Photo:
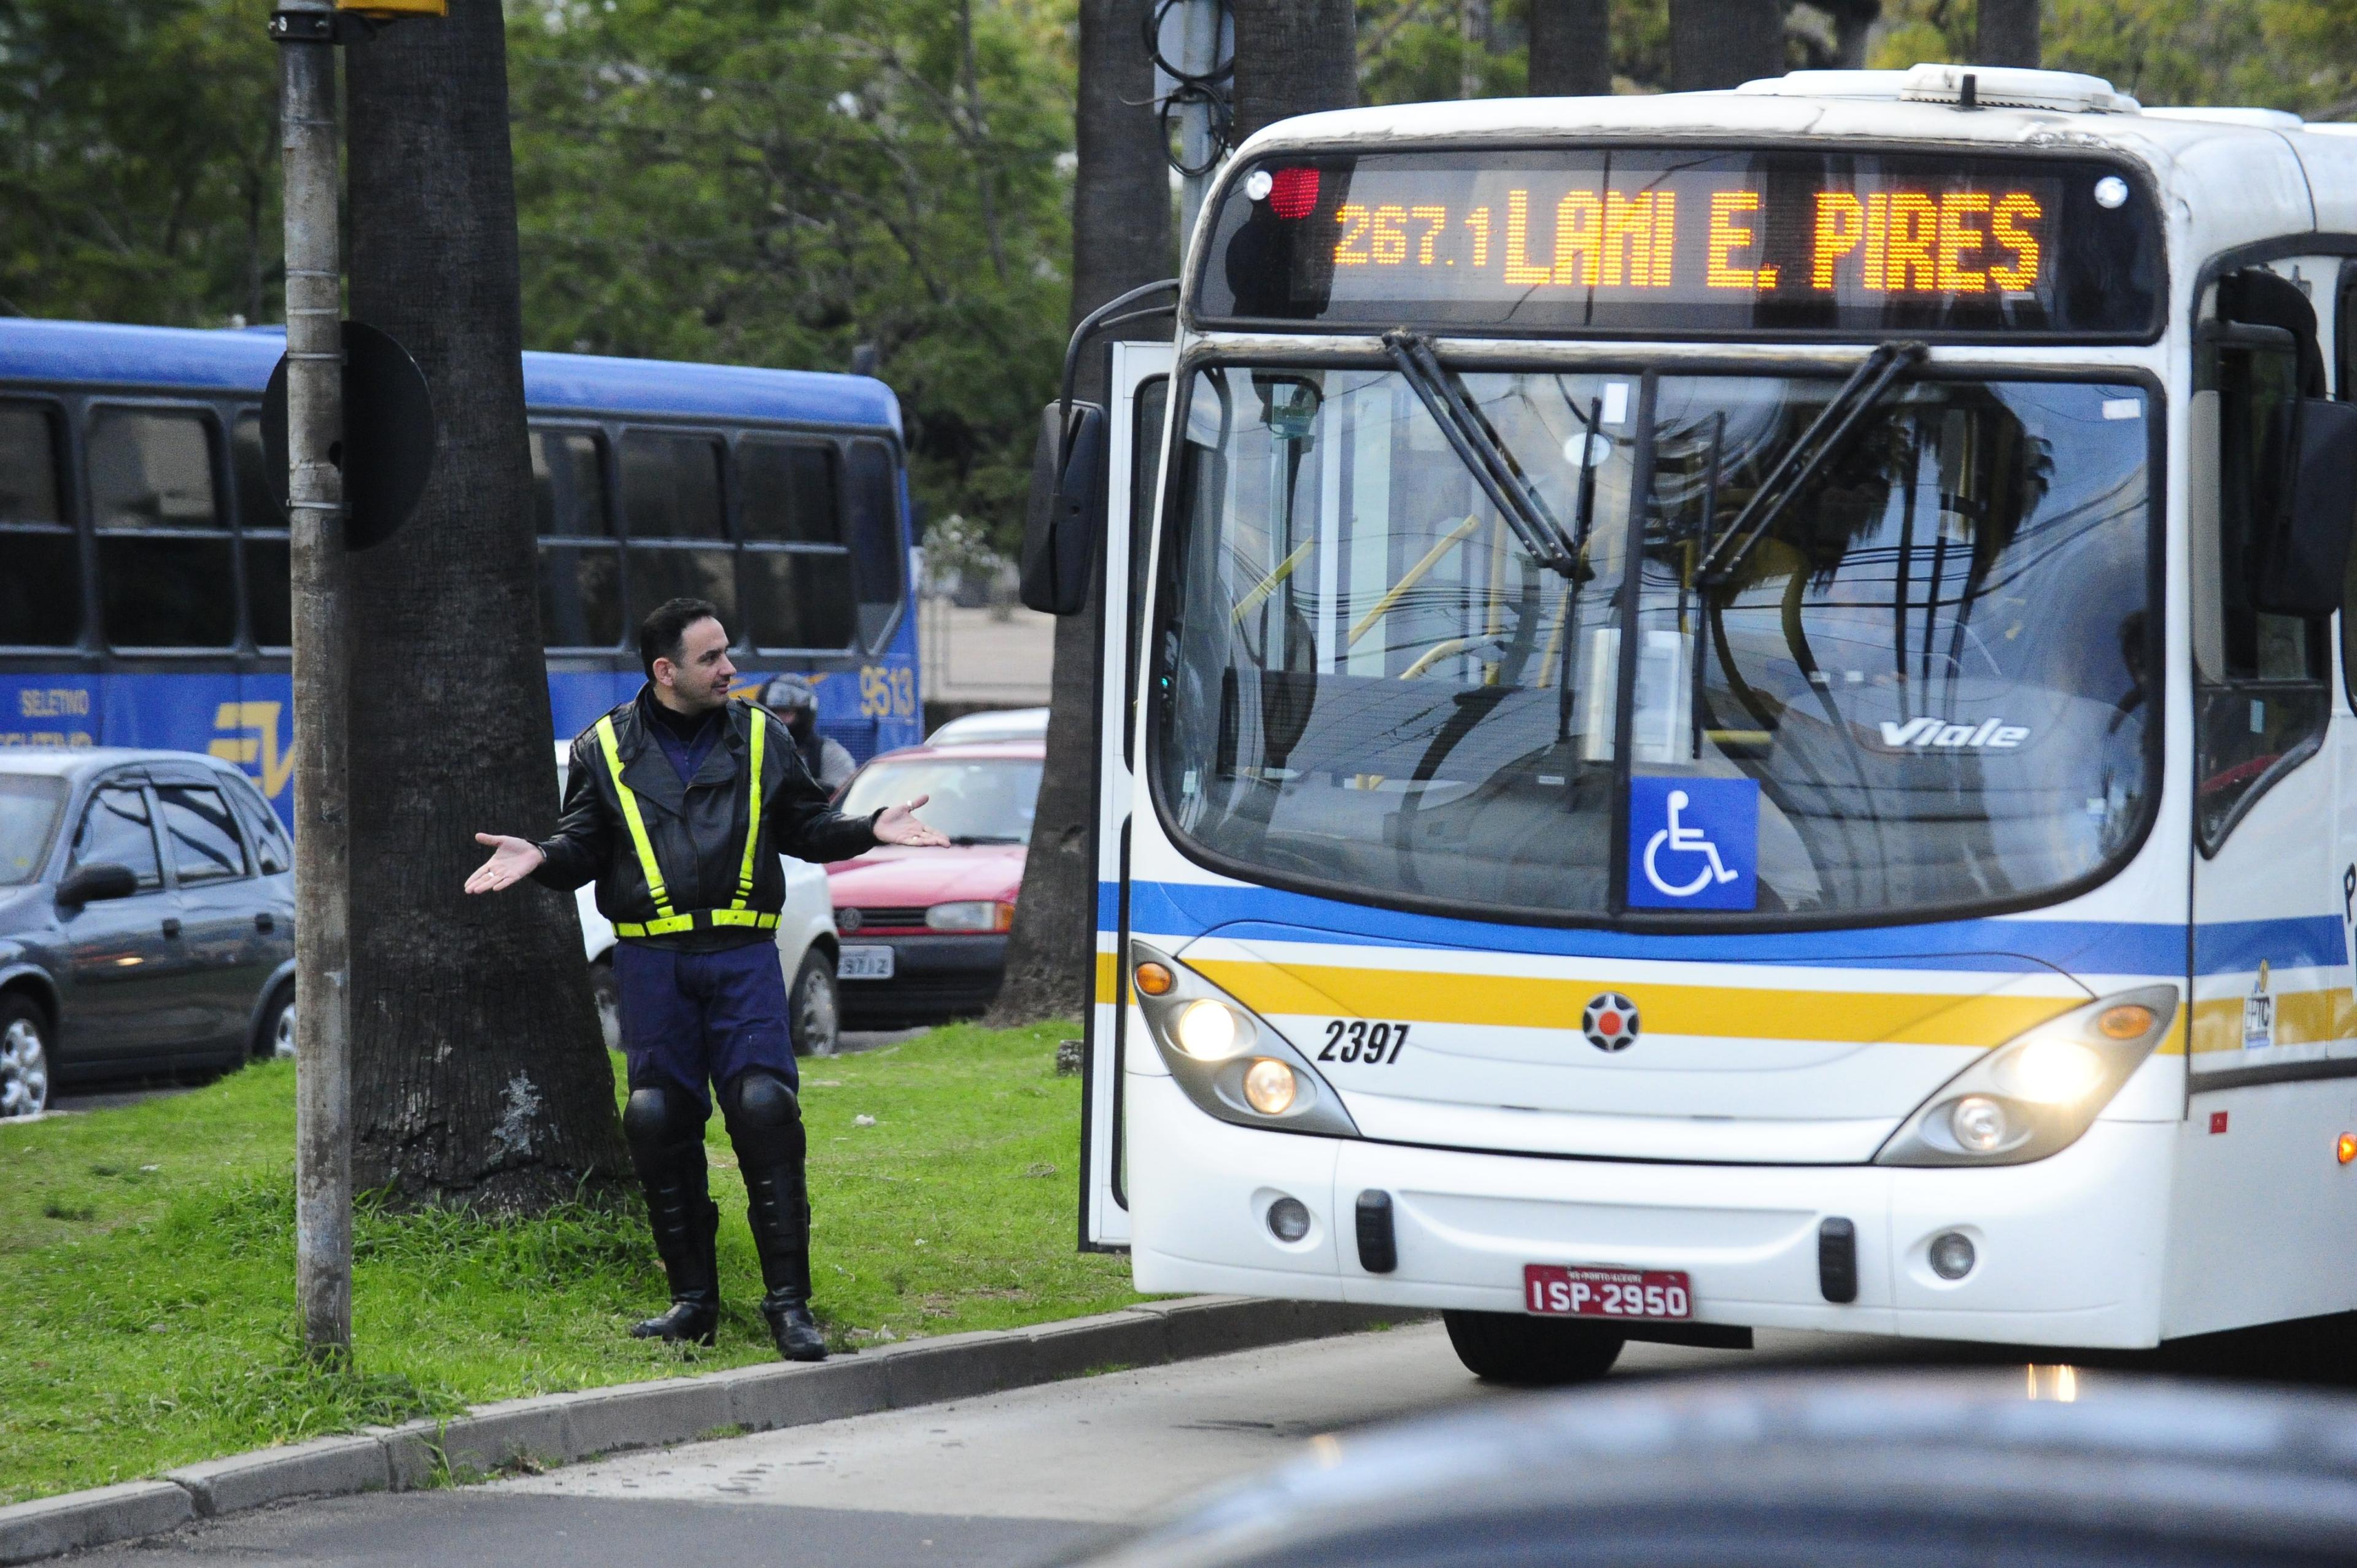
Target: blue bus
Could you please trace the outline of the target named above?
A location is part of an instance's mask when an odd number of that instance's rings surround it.
[[[278,329],[214,331],[0,319],[0,744],[158,746],[209,752],[248,770],[283,816],[291,815],[288,548],[285,521],[270,497],[260,431],[261,394],[285,344]],[[523,358],[539,556],[539,605],[555,735],[570,737],[641,682],[632,628],[662,599],[690,593],[722,606],[748,690],[778,672],[803,672],[820,693],[820,726],[859,758],[920,739],[921,721],[903,432],[895,394],[870,377],[526,352]],[[361,648],[355,678],[372,678]]]

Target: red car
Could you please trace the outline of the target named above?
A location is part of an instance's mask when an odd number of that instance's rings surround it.
[[[937,1022],[983,1012],[996,996],[1004,975],[1006,938],[1022,880],[1041,776],[1045,746],[1037,741],[905,748],[872,758],[845,786],[838,809],[854,816],[928,795],[920,818],[953,840],[948,848],[883,847],[827,868],[840,947],[837,972],[844,1026],[872,1029]]]

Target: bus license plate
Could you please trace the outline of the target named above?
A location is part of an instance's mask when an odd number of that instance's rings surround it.
[[[845,946],[841,950],[837,967],[837,978],[846,980],[890,980],[895,974],[896,950],[888,946]]]
[[[1534,1263],[1525,1266],[1525,1308],[1534,1315],[1680,1321],[1691,1318],[1690,1279],[1685,1273],[1591,1266],[1563,1266]]]

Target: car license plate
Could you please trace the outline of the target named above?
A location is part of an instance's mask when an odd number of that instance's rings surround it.
[[[1650,1271],[1602,1266],[1564,1266],[1534,1263],[1524,1266],[1524,1307],[1534,1315],[1682,1321],[1690,1318],[1692,1307],[1689,1276],[1683,1272]]]
[[[841,950],[837,969],[838,978],[847,980],[889,980],[895,975],[896,950],[888,946],[875,945],[871,946],[845,946]]]

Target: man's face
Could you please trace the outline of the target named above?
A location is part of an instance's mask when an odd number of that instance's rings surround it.
[[[653,666],[656,682],[670,692],[676,705],[689,713],[708,711],[725,705],[737,671],[727,654],[728,637],[718,620],[707,617],[687,626],[677,659],[658,659]]]

